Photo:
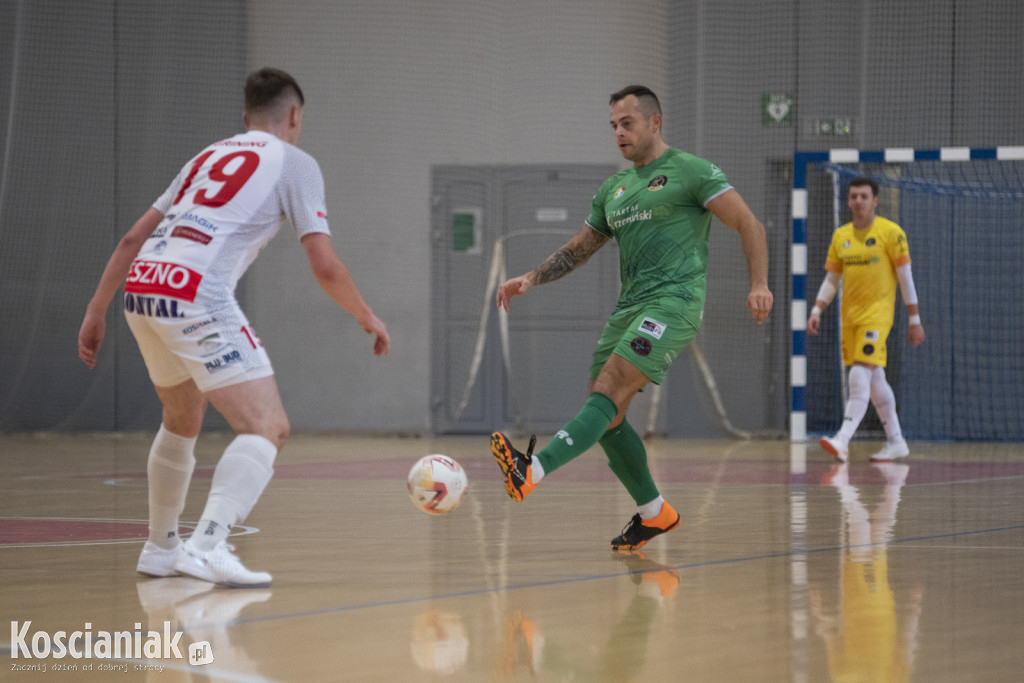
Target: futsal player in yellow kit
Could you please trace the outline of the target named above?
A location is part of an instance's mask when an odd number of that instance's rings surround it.
[[[909,318],[908,338],[912,345],[919,346],[925,338],[911,271],[911,261],[905,233],[899,225],[875,214],[879,201],[877,181],[866,177],[859,177],[851,181],[847,202],[854,219],[834,231],[825,266],[827,272],[807,322],[807,333],[817,335],[820,329],[820,315],[833,299],[841,277],[844,286],[841,316],[843,361],[849,368],[849,397],[845,409],[843,425],[834,436],[821,438],[820,445],[838,461],[847,462],[849,442],[865,414],[869,400],[874,405],[885,430],[888,443],[871,457],[872,461],[887,461],[908,456],[909,448],[902,434],[896,410],[894,393],[885,376],[887,338],[893,325],[897,283],[900,288]]]

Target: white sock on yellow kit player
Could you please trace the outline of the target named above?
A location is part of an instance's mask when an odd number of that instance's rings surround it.
[[[850,369],[848,385],[849,389],[849,397],[846,405],[843,424],[836,436],[840,440],[845,444],[849,442],[865,415],[870,398],[871,388],[871,370],[863,365],[854,364]]]
[[[884,427],[888,443],[902,439],[901,429],[896,410],[896,403],[894,393],[886,378],[884,368],[876,367],[872,369],[870,386],[871,392],[871,400]]]
[[[161,548],[171,549],[178,545],[179,517],[183,509],[195,463],[194,448],[197,439],[180,436],[168,431],[162,424],[149,451],[147,466],[147,478],[149,501],[149,541]]]

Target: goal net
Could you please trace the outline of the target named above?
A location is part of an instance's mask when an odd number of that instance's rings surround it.
[[[907,339],[907,314],[898,294],[894,325],[887,344],[887,377],[895,392],[902,430],[908,437],[920,440],[1024,440],[1024,298],[1024,270],[1019,262],[1024,251],[1024,147],[985,149],[960,148],[936,150],[891,149],[878,152],[851,150],[797,154],[794,190],[792,411],[791,432],[795,441],[809,434],[833,433],[841,424],[846,395],[845,374],[839,345],[841,293],[823,315],[820,334],[811,338],[803,333],[808,309],[824,274],[823,266],[834,228],[850,220],[845,198],[849,182],[859,174],[875,179],[880,185],[878,214],[899,223],[907,234],[926,341],[915,349]],[[873,409],[869,410],[859,434],[878,437],[883,432]]]

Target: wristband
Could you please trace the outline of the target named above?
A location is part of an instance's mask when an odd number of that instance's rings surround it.
[[[921,326],[921,319],[919,314],[909,315],[909,325],[913,326],[914,325]]]
[[[817,305],[816,305],[812,307],[811,311],[811,315],[820,315],[822,311]]]

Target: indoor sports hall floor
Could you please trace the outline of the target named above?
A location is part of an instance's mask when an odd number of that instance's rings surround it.
[[[275,478],[234,542],[246,565],[274,573],[270,590],[228,590],[183,578],[143,579],[133,571],[146,531],[146,435],[98,436],[0,435],[4,474],[0,480],[0,680],[7,681],[552,681],[1019,681],[1024,670],[1024,455],[1020,444],[915,443],[906,462],[875,466],[866,460],[876,444],[855,441],[849,466],[839,467],[816,447],[780,442],[650,440],[652,466],[666,498],[681,512],[681,526],[634,554],[614,555],[608,545],[634,511],[596,449],[552,475],[521,505],[506,497],[485,436],[417,439],[295,436],[278,459]],[[183,632],[178,643],[183,658],[149,659],[122,652],[121,659],[27,658],[7,622],[27,623],[28,648],[61,631],[134,631]],[[445,517],[430,517],[412,507],[405,492],[405,475],[416,458],[435,451],[456,457],[469,472],[469,491],[460,508]],[[197,470],[182,525],[195,524],[225,436],[201,437]],[[214,662],[192,666],[187,645],[205,642]]]

